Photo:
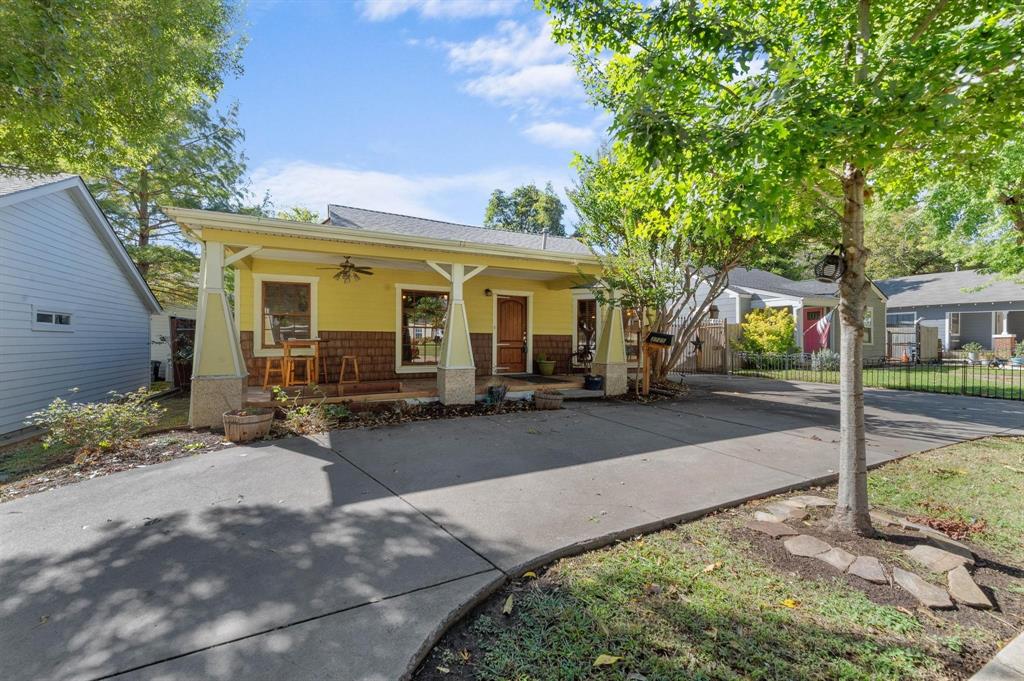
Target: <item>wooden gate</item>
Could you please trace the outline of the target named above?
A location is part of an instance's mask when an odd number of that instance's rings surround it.
[[[678,373],[728,373],[728,363],[729,325],[723,320],[707,320],[702,323],[693,337],[688,342],[681,358],[671,372]]]
[[[196,321],[192,319],[170,317],[170,339],[171,361],[173,369],[173,382],[175,387],[190,387],[193,362],[192,361]]]

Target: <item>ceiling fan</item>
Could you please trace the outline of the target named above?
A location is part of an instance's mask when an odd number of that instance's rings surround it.
[[[369,276],[373,275],[372,267],[366,266],[358,266],[350,261],[351,256],[344,256],[344,260],[336,266],[330,267],[321,267],[316,269],[324,269],[337,270],[332,278],[347,283],[353,280],[358,281],[361,275]]]

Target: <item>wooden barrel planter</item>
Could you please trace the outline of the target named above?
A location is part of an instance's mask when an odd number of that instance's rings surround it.
[[[554,410],[561,409],[564,399],[564,395],[558,392],[552,391],[535,391],[533,396],[535,405],[538,410]]]
[[[223,421],[226,439],[238,443],[248,442],[266,437],[270,431],[274,416],[274,410],[269,408],[249,408],[245,409],[228,411],[223,414]]]

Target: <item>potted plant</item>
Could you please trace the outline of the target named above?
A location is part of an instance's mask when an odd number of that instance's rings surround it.
[[[542,410],[556,410],[561,408],[565,397],[562,393],[555,390],[542,390],[534,391],[534,402],[537,409]]]
[[[536,362],[538,369],[538,373],[543,376],[550,376],[554,374],[556,362],[552,359],[548,359],[547,354],[540,353],[537,357]]]
[[[962,346],[962,350],[967,353],[969,362],[973,364],[978,361],[978,354],[984,350],[983,346],[977,342],[970,342]]]
[[[1010,360],[1012,366],[1024,368],[1024,339],[1016,344],[1013,356]]]
[[[224,412],[223,421],[226,439],[238,443],[247,442],[265,437],[269,434],[274,416],[274,408],[245,408]]]

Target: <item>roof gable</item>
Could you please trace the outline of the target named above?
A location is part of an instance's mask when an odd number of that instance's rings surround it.
[[[161,307],[122,243],[86,186],[80,176],[67,174],[58,175],[10,176],[0,175],[0,208],[61,191],[67,191],[92,227],[97,236],[110,252],[114,259],[127,276],[133,289],[152,313],[160,313]]]

